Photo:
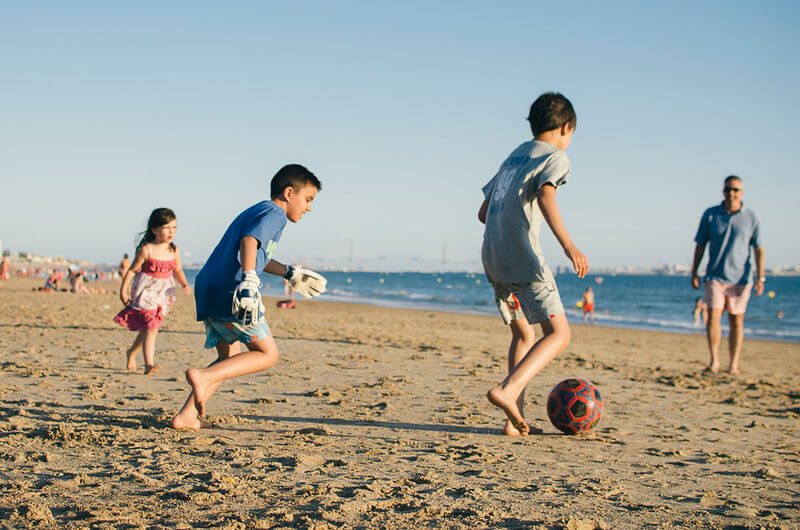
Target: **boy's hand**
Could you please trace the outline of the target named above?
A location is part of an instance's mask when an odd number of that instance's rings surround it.
[[[565,255],[569,258],[578,277],[583,278],[587,273],[589,269],[588,260],[584,254],[575,247],[573,246],[565,248]]]
[[[293,290],[307,298],[311,298],[318,295],[322,294],[326,289],[327,280],[319,274],[309,269],[298,268],[294,268],[290,276],[287,278]]]
[[[262,322],[265,310],[262,303],[259,289],[261,284],[256,271],[244,271],[244,278],[236,288],[234,292],[232,307],[232,313],[245,329],[252,327]]]

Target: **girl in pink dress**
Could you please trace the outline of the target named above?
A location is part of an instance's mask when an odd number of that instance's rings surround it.
[[[175,300],[175,278],[181,286],[185,294],[190,294],[191,290],[181,266],[179,250],[173,242],[177,226],[176,214],[169,208],[158,208],[151,213],[147,229],[143,234],[136,251],[135,259],[123,278],[120,290],[120,299],[126,307],[114,317],[114,321],[131,330],[138,331],[137,336],[127,352],[127,369],[132,371],[137,369],[135,358],[136,351],[142,347],[146,375],[154,373],[161,367],[154,362],[155,339],[162,321]]]

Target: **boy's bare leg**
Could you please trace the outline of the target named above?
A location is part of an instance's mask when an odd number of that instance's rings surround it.
[[[160,366],[156,365],[154,359],[155,346],[158,329],[147,329],[142,331],[143,335],[142,345],[145,368],[145,375],[151,374],[159,370]]]
[[[215,363],[204,369],[189,368],[186,372],[186,378],[193,390],[197,412],[201,418],[205,417],[205,403],[221,381],[266,370],[274,366],[278,359],[278,353],[277,346],[272,336],[247,344],[250,351],[238,354],[222,361]]]
[[[545,367],[554,357],[568,345],[571,338],[571,332],[565,314],[562,314],[553,317],[547,321],[541,323],[544,335],[534,346],[503,382],[493,388],[487,393],[487,397],[490,402],[503,410],[514,427],[523,435],[528,435],[529,429],[517,405],[517,399],[529,381]]]
[[[739,375],[739,363],[743,342],[743,324],[744,314],[734,315],[728,314],[730,327],[729,336],[730,364],[729,369],[729,373],[733,375]]]
[[[510,375],[514,369],[522,360],[525,356],[533,347],[535,343],[535,329],[533,325],[529,324],[525,318],[511,321],[510,325],[512,337],[508,352],[508,374]],[[505,435],[517,436],[521,434],[517,428],[512,424],[510,420],[506,420],[503,431]],[[517,401],[517,406],[520,412],[524,417],[524,396],[525,392],[523,388]]]
[[[135,357],[138,350],[141,347],[143,338],[144,330],[140,330],[137,335],[134,341],[127,351],[127,369],[130,371],[135,371],[137,368]]]
[[[719,369],[719,350],[721,339],[721,318],[723,309],[712,308],[709,313],[709,317],[707,325],[707,338],[710,356],[709,366],[708,367],[711,371],[716,373]]]
[[[198,417],[198,412],[196,408],[194,391],[191,391],[185,403],[179,412],[172,420],[170,425],[176,429],[199,429],[210,425],[206,422],[202,422]],[[231,344],[220,342],[216,347],[218,354],[218,359],[208,366],[211,366],[230,357],[235,346],[238,350],[238,343]],[[221,382],[213,386],[212,394],[220,386]]]

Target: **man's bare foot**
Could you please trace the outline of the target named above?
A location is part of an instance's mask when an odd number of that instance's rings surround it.
[[[145,368],[144,375],[149,375],[153,374],[157,372],[161,369],[161,366],[156,364],[157,365],[146,365]]]
[[[708,371],[714,373],[718,373],[719,369],[719,364],[717,363],[713,364],[711,364],[706,367],[706,371]]]
[[[208,386],[202,380],[202,375],[201,370],[194,368],[188,368],[185,375],[187,381],[191,386],[194,393],[195,405],[198,414],[200,418],[205,418],[205,403],[208,398],[207,392]]]
[[[197,417],[189,414],[183,415],[180,413],[171,420],[170,425],[172,428],[180,430],[187,429],[192,429],[211,428],[212,424],[208,421],[204,421]]]
[[[739,371],[738,367],[730,367],[728,371],[729,374],[732,375],[737,376],[735,375],[740,375],[740,371]]]
[[[494,405],[502,409],[505,413],[512,426],[520,435],[525,436],[529,434],[529,428],[521,415],[514,399],[510,399],[504,395],[501,388],[498,386],[490,390],[487,394],[487,399]]]

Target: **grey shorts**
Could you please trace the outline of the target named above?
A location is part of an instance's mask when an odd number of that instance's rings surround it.
[[[534,324],[546,321],[555,316],[564,313],[564,308],[555,282],[551,281],[527,283],[515,283],[509,284],[489,280],[495,290],[495,300],[504,323],[509,325],[512,320],[526,318],[529,323]]]

